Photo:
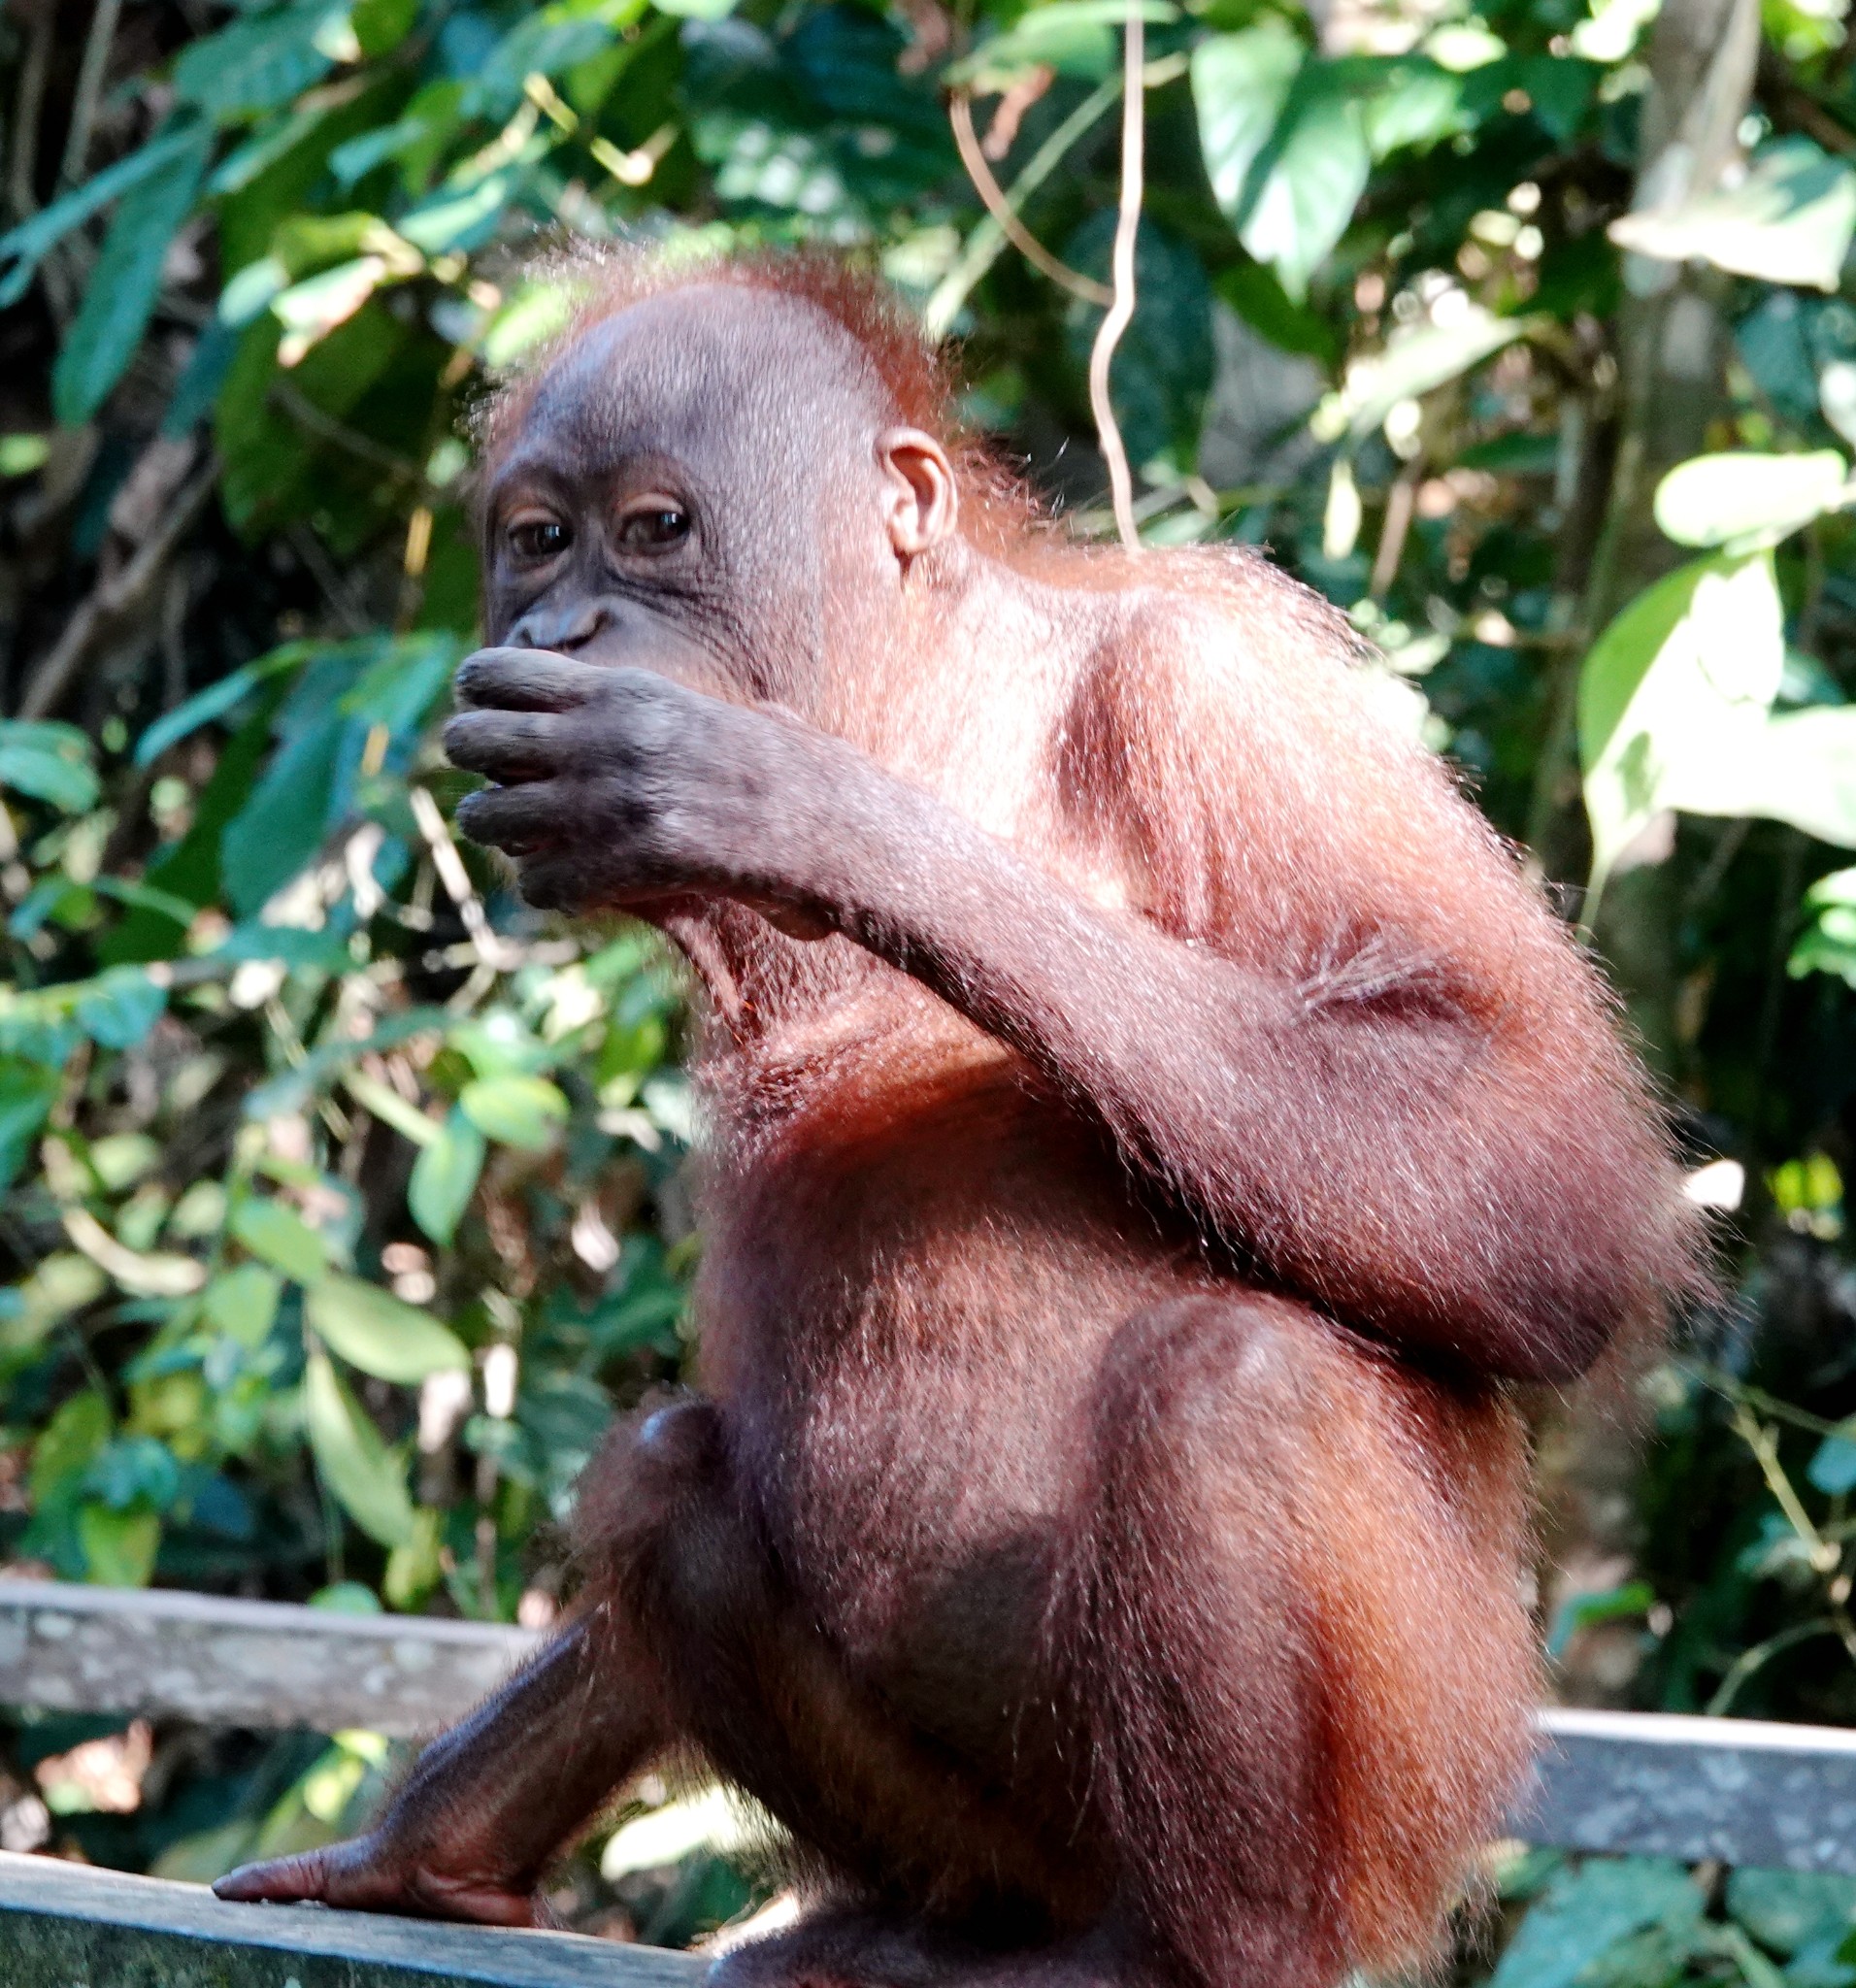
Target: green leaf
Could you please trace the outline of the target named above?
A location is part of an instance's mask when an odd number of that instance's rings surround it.
[[[1758,816],[1784,821],[1823,841],[1842,846],[1856,846],[1856,705],[1785,712],[1770,716],[1735,766],[1726,769],[1705,789],[1679,788],[1669,804],[1695,812]]]
[[[281,107],[321,79],[345,51],[340,37],[348,27],[348,8],[323,0],[309,2],[234,22],[215,35],[188,43],[174,64],[173,81],[181,101],[197,107],[221,122],[232,122]]]
[[[1349,363],[1342,388],[1325,401],[1311,423],[1320,440],[1335,441],[1347,432],[1359,440],[1378,429],[1395,404],[1426,394],[1459,377],[1535,328],[1536,319],[1501,317],[1474,304],[1444,324],[1425,323],[1395,333],[1380,352],[1365,354]]]
[[[178,148],[157,169],[141,179],[119,201],[77,315],[66,336],[52,373],[52,406],[57,419],[68,427],[83,424],[101,407],[139,347],[156,300],[168,247],[191,210],[212,151],[212,134],[202,125],[188,127],[188,143]]]
[[[305,1309],[310,1325],[330,1348],[352,1365],[376,1377],[403,1384],[416,1384],[439,1371],[468,1371],[470,1354],[454,1335],[426,1312],[365,1281],[332,1274],[309,1291]]]
[[[1270,14],[1255,26],[1237,33],[1206,37],[1193,52],[1190,71],[1204,160],[1216,203],[1236,226],[1247,211],[1250,172],[1270,140],[1306,56],[1306,46],[1280,17]]]
[[[247,1248],[302,1284],[315,1285],[328,1272],[327,1252],[322,1238],[294,1211],[276,1200],[247,1196],[234,1205],[229,1223],[231,1235]]]
[[[46,801],[67,812],[83,812],[96,805],[100,786],[91,765],[89,741],[77,728],[57,723],[0,720],[0,789],[10,789]]]
[[[422,1146],[413,1170],[408,1188],[408,1207],[422,1232],[441,1246],[450,1244],[458,1223],[474,1193],[486,1151],[483,1136],[459,1109],[452,1110],[438,1139]]]
[[[1287,293],[1298,302],[1306,295],[1309,278],[1340,241],[1366,187],[1371,168],[1363,104],[1340,79],[1312,66],[1298,77],[1275,135],[1251,176],[1239,227],[1240,240],[1254,256],[1274,267]]]
[[[1737,812],[1749,752],[1755,752],[1784,668],[1783,617],[1769,551],[1737,557],[1723,554],[1691,563],[1654,584],[1623,610],[1589,651],[1581,672],[1578,715],[1581,759],[1594,844],[1593,890],[1600,891],[1618,855],[1658,811],[1669,807],[1706,812]]]
[[[114,1425],[108,1402],[98,1389],[86,1389],[67,1399],[50,1418],[34,1446],[28,1485],[34,1507],[42,1507],[55,1496],[60,1486],[74,1485],[81,1474],[108,1443]]]
[[[62,1085],[57,1072],[15,1058],[0,1059],[0,1190],[10,1185],[31,1155],[33,1144]]]
[[[1765,1947],[1788,1956],[1845,1932],[1856,1911],[1856,1880],[1840,1874],[1739,1868],[1728,1874],[1725,1898],[1728,1912]],[[1849,1481],[1839,1487],[1844,1491],[1856,1485],[1856,1445],[1849,1444],[1853,1462]]]
[[[198,139],[191,125],[171,125],[140,149],[37,213],[0,239],[0,264],[11,260],[13,267],[0,286],[0,309],[17,302],[23,294],[40,260],[65,234],[152,176],[163,173],[177,158],[191,151]]]
[[[363,55],[371,59],[389,53],[407,37],[417,16],[419,0],[355,0],[350,13],[351,24]]]
[[[1699,1922],[1705,1901],[1679,1865],[1661,1860],[1631,1858],[1595,1860],[1555,1879],[1526,1915],[1490,1979],[1490,1988],[1569,1988],[1584,1970],[1632,1936],[1654,1926],[1680,1933]]]
[[[569,1104],[556,1085],[543,1077],[511,1074],[476,1079],[463,1087],[458,1103],[466,1117],[487,1138],[527,1150],[546,1150],[551,1145],[559,1127],[569,1115]]]
[[[1629,250],[1674,263],[1698,258],[1731,272],[1773,282],[1836,290],[1856,226],[1856,172],[1805,137],[1785,138],[1760,151],[1742,182],[1730,191],[1711,193],[1674,210],[1650,210],[1626,215],[1609,226],[1610,239]]]
[[[304,1420],[318,1473],[331,1495],[365,1533],[386,1547],[402,1546],[414,1538],[414,1512],[407,1489],[403,1466],[386,1447],[375,1426],[344,1385],[325,1352],[315,1349],[308,1354],[303,1382]]]
[[[1740,552],[1776,542],[1806,523],[1839,505],[1848,470],[1843,457],[1834,449],[1782,455],[1734,449],[1692,458],[1666,474],[1654,498],[1655,519],[1667,538],[1692,547],[1724,547]]]
[[[1787,962],[1787,972],[1796,978],[1814,971],[1835,974],[1856,988],[1856,868],[1838,871],[1818,879],[1805,895],[1802,908],[1807,922]]]
[[[201,1301],[204,1313],[211,1324],[248,1347],[255,1348],[267,1338],[275,1318],[282,1290],[282,1279],[275,1272],[259,1264],[246,1263],[215,1276],[203,1290]]]
[[[138,743],[134,756],[136,767],[145,769],[171,746],[204,725],[235,709],[260,682],[284,671],[299,667],[315,652],[315,645],[299,641],[281,646],[254,661],[233,671],[174,709],[149,727]]]
[[[377,1616],[383,1612],[380,1599],[371,1588],[358,1581],[345,1580],[330,1584],[316,1591],[308,1598],[307,1606],[333,1613],[354,1616]]]
[[[167,994],[141,967],[123,966],[108,969],[101,977],[83,985],[75,1003],[74,1017],[85,1034],[104,1048],[126,1050],[143,1041],[166,1008]]]
[[[162,1521],[158,1513],[149,1509],[116,1510],[100,1503],[86,1502],[78,1508],[77,1538],[84,1559],[84,1579],[95,1584],[130,1588],[146,1587],[151,1577],[160,1543]]]

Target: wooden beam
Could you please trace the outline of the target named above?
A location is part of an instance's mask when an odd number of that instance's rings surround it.
[[[0,1581],[0,1704],[75,1711],[106,1711],[257,1727],[363,1728],[413,1739],[447,1726],[511,1671],[540,1639],[513,1628],[411,1616],[361,1616],[161,1591],[121,1591],[47,1582]],[[1648,1854],[1856,1875],[1856,1732],[1746,1721],[1552,1709],[1541,1715],[1545,1741],[1533,1793],[1513,1818],[1514,1834],[1536,1843],[1584,1851]]]
[[[42,1858],[0,1854],[0,1978],[14,1988],[693,1988],[709,1965],[702,1957],[561,1934],[486,1929],[303,1906],[223,1905],[203,1887],[172,1883]]]
[[[501,1681],[540,1639],[525,1631],[495,1625],[404,1615],[368,1616],[157,1590],[123,1590],[48,1582],[0,1580],[0,1704],[65,1711],[108,1711],[261,1728],[303,1727],[324,1732],[363,1727],[395,1738],[415,1738],[442,1729]]]

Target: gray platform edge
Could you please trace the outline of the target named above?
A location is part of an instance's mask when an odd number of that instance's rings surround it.
[[[492,1930],[301,1906],[281,1907],[220,1904],[205,1888],[107,1872],[50,1859],[0,1854],[0,1979],[10,1988],[437,1988],[484,1983],[499,1988],[694,1988],[707,1965],[698,1957],[560,1934]]]
[[[538,1639],[511,1628],[403,1616],[368,1617],[160,1591],[126,1591],[0,1579],[0,1705],[169,1717],[253,1727],[364,1728],[415,1739],[450,1723],[513,1669]],[[1512,1819],[1513,1834],[1542,1846],[1856,1874],[1856,1731],[1648,1714],[1547,1710],[1535,1786]]]

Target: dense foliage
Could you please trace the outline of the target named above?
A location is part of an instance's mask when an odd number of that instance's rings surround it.
[[[467,416],[483,384],[561,321],[563,291],[521,260],[539,229],[660,242],[672,252],[822,240],[873,260],[963,353],[968,412],[1085,533],[1108,528],[1085,381],[1115,219],[1121,1],[862,0],[14,0],[0,26],[8,224],[0,248],[0,619],[7,629],[0,853],[7,964],[0,1011],[0,1547],[58,1576],[546,1622],[565,1577],[560,1531],[575,1475],[614,1408],[679,1372],[689,1235],[676,1167],[689,1132],[675,965],[646,934],[539,922],[446,826],[459,785],[431,741],[476,613]],[[1147,154],[1136,313],[1111,375],[1149,542],[1263,541],[1380,645],[1389,721],[1421,727],[1593,930],[1681,1113],[1737,1298],[1651,1378],[1658,1431],[1633,1523],[1597,1425],[1553,1433],[1544,1622],[1567,1690],[1676,1708],[1856,1720],[1850,1541],[1856,1531],[1856,1269],[1842,1251],[1856,1074],[1856,288],[1843,274],[1856,209],[1856,99],[1839,0],[1766,0],[1757,73],[1747,45],[1711,177],[1675,189],[1643,173],[1647,129],[1699,89],[1651,39],[1652,0],[1333,0],[1316,20],[1267,0],[1145,0]],[[386,1750],[367,1734],[286,1741],[16,1719],[0,1838],[193,1875],[334,1832],[377,1792]],[[1703,1974],[1846,1988],[1852,1891],[1836,1883],[1525,1858],[1508,1866],[1507,1988]],[[688,1938],[748,1899],[700,1801],[636,1822],[571,1880],[573,1908],[663,1938]],[[1035,267],[975,190],[978,176],[1036,239]],[[1748,8],[1665,0],[1714,26]]]

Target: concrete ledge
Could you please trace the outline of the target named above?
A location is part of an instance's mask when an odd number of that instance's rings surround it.
[[[400,1615],[361,1616],[168,1591],[113,1589],[50,1582],[0,1580],[0,1704],[65,1711],[107,1711],[261,1728],[303,1727],[324,1732],[362,1727],[395,1738],[416,1738],[446,1727],[503,1679],[540,1639],[508,1627]]]
[[[447,1727],[502,1679],[539,1639],[507,1627],[406,1616],[364,1617],[164,1591],[125,1591],[45,1582],[0,1581],[0,1705],[168,1717],[253,1727],[364,1728],[411,1739]],[[1545,1742],[1533,1794],[1512,1818],[1513,1833],[1542,1846],[1856,1874],[1856,1732],[1737,1720],[1548,1709],[1541,1716]]]
[[[694,1988],[708,1965],[700,1957],[559,1934],[470,1928],[306,1906],[237,1905],[220,1903],[203,1888],[111,1872],[51,1860],[0,1854],[0,1979],[9,1988],[461,1988],[461,1984],[493,1984],[493,1988]]]
[[[1553,1709],[1541,1715],[1547,1745],[1540,1763],[1537,1797],[1516,1816],[1515,1833],[1536,1843],[1588,1851],[1670,1856],[1685,1861],[1856,1875],[1856,1731],[1743,1720]]]

